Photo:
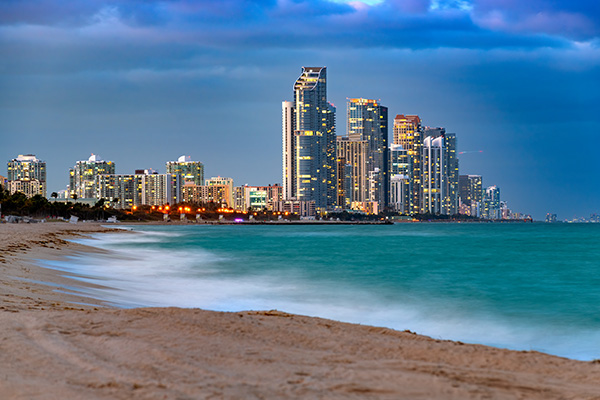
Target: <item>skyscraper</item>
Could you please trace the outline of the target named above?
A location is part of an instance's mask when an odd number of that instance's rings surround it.
[[[69,197],[74,198],[75,195],[78,198],[98,198],[98,193],[97,176],[107,174],[115,174],[115,163],[112,161],[105,161],[98,155],[92,154],[88,160],[77,161],[75,166],[69,170]]]
[[[483,194],[482,177],[479,175],[459,175],[459,200],[462,213],[479,218],[482,206]]]
[[[388,172],[388,111],[387,107],[383,106],[376,100],[360,98],[348,99],[347,106],[347,132],[349,141],[366,141],[368,145],[367,149],[366,168],[366,174],[369,180],[368,185],[369,189],[369,200],[379,202],[380,210],[387,206],[389,189],[388,184],[389,177]]]
[[[337,137],[337,157],[340,163],[350,166],[351,178],[350,185],[346,185],[344,196],[349,198],[351,202],[363,202],[368,201],[368,175],[367,164],[369,143],[365,140],[351,140],[347,137]]]
[[[445,155],[444,136],[435,137],[429,136],[424,139],[422,149],[422,201],[421,212],[435,214],[444,214],[443,205],[443,201],[446,195],[446,182],[447,176],[445,162],[444,163]]]
[[[411,177],[412,169],[412,158],[404,148],[400,145],[391,144],[389,150],[389,165],[390,187],[390,196],[389,207],[395,211],[406,214],[411,214],[410,206],[412,183]]]
[[[488,219],[502,219],[501,209],[500,194],[500,188],[494,185],[488,187],[485,191],[483,202],[483,206],[482,217]]]
[[[282,102],[283,158],[283,170],[284,192],[286,200],[293,199],[304,201],[315,201],[316,208],[321,211],[332,209],[337,201],[337,186],[335,124],[335,107],[327,102],[326,73],[326,67],[303,67],[301,75],[294,84],[294,103]]]
[[[444,155],[443,161],[444,179],[444,195],[442,199],[442,206],[440,214],[453,215],[458,213],[458,183],[459,167],[456,148],[457,148],[456,135],[452,133],[446,133],[445,128],[438,127],[436,128],[426,127],[424,130],[424,137],[430,136],[434,139],[438,137],[443,137]]]
[[[35,155],[31,154],[20,155],[16,158],[8,161],[8,182],[11,193],[18,191],[23,192],[29,197],[38,194],[46,197],[46,164],[44,161],[37,159]]]
[[[411,176],[412,183],[410,205],[410,213],[418,213],[421,211],[422,185],[421,160],[422,154],[421,150],[423,143],[423,130],[419,116],[415,115],[397,115],[394,120],[393,144],[402,146],[408,153],[411,158],[412,169]]]

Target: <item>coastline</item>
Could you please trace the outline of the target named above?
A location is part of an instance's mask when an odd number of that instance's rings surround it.
[[[116,309],[74,291],[89,284],[63,276],[67,274],[35,266],[35,260],[63,257],[76,252],[100,251],[94,248],[63,240],[69,237],[113,230],[97,224],[46,223],[42,224],[0,224],[0,286],[0,328],[3,340],[0,355],[0,398],[74,398],[236,398],[335,398],[446,399],[505,398],[552,399],[557,398],[594,399],[600,392],[600,363],[576,361],[534,352],[520,352],[435,339],[404,332],[289,314],[277,311],[214,312],[195,309],[161,308]]]

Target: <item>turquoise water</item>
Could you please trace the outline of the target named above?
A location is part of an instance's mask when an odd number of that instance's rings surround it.
[[[600,224],[398,224],[382,226],[148,226],[131,228],[141,234],[99,235],[85,243],[111,250],[106,254],[82,255],[63,262],[48,262],[52,267],[84,274],[90,281],[107,285],[106,289],[93,290],[91,294],[123,307],[148,306],[198,307],[216,310],[275,309],[351,322],[409,330],[434,337],[522,350],[536,350],[583,360],[600,359]]]

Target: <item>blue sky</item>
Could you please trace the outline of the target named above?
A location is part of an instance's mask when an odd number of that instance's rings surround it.
[[[426,125],[441,126],[457,134],[459,151],[481,151],[460,156],[460,173],[484,175],[484,185],[498,185],[510,208],[542,218],[547,211],[557,213],[560,219],[600,212],[600,156],[596,144],[600,135],[600,1],[479,0],[331,1],[324,0],[206,1],[83,0],[71,3],[56,0],[0,1],[0,159],[8,160],[20,153],[33,153],[48,162],[48,191],[62,190],[68,184],[68,167],[94,153],[116,162],[118,174],[145,167],[165,171],[164,163],[185,153],[205,163],[207,176],[232,176],[236,185],[281,183],[281,100],[292,100],[292,85],[303,66],[328,66],[328,98],[338,107],[337,134],[345,134],[346,97],[373,97],[389,107],[390,114],[419,114]]]

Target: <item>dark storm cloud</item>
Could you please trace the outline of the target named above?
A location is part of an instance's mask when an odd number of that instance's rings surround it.
[[[93,0],[77,2],[65,2],[53,0],[35,0],[28,2],[8,0],[0,4],[0,22],[7,38],[48,41],[55,39],[57,43],[76,42],[80,40],[113,40],[116,36],[121,42],[170,43],[236,48],[240,46],[309,48],[339,46],[348,47],[432,48],[441,47],[474,48],[515,48],[566,47],[569,40],[590,40],[598,35],[598,5],[581,2],[579,8],[572,2],[562,4],[558,2],[481,0],[470,2],[466,0],[390,0],[371,6],[357,2],[350,4],[318,0],[238,1],[231,0],[217,1],[111,1]]]

